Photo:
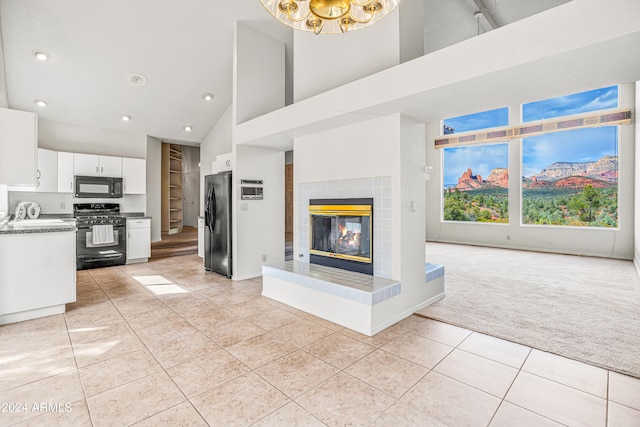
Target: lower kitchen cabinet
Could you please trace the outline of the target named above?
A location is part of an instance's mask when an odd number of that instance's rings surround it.
[[[127,264],[142,262],[147,262],[150,255],[150,218],[127,218],[126,224],[127,236],[127,245],[126,249],[127,257]]]
[[[43,233],[0,234],[0,257],[2,264],[0,271],[0,324],[12,323],[65,312],[65,304],[76,301],[76,240],[74,232],[47,232]]]

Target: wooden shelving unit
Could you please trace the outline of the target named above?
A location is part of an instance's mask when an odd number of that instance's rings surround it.
[[[181,146],[177,144],[162,143],[162,196],[161,207],[162,211],[161,216],[161,231],[164,233],[173,234],[181,232],[183,227],[182,212],[182,155]]]

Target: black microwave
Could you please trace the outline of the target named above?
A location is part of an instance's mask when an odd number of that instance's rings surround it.
[[[123,198],[123,187],[122,178],[93,176],[75,176],[75,198]]]

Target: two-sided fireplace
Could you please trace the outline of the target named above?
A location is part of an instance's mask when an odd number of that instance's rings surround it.
[[[373,209],[373,198],[354,198],[350,199],[313,199],[309,200],[310,228],[310,261],[314,263],[358,272],[373,275],[373,237],[372,233]]]

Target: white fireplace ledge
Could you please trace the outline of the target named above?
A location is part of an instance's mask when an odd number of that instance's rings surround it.
[[[370,306],[380,303],[401,293],[401,283],[398,281],[340,269],[298,261],[286,261],[286,262],[263,265],[262,270],[263,276],[273,277],[288,282]]]

